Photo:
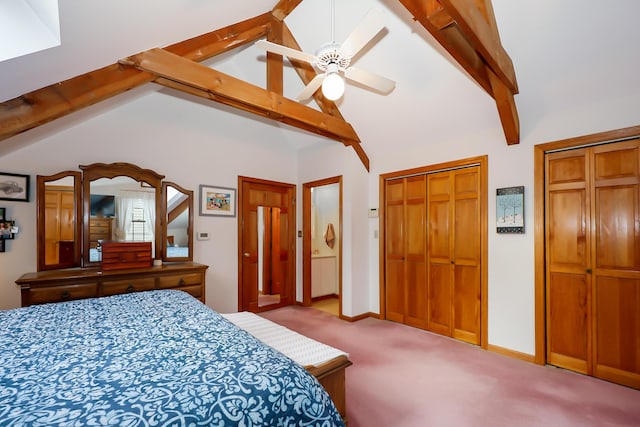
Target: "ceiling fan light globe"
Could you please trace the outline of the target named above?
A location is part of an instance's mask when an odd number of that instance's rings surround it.
[[[331,101],[334,101],[338,99],[343,95],[345,87],[345,83],[341,76],[336,73],[329,73],[322,83],[322,92],[325,97],[326,98]]]

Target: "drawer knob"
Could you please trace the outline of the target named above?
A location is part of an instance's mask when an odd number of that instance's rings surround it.
[[[71,293],[67,290],[64,290],[61,295],[61,299],[69,299],[71,297]]]
[[[129,284],[126,290],[129,292],[135,291],[135,288],[133,284]]]
[[[179,286],[184,286],[185,284],[185,282],[183,278],[181,278],[178,283]]]

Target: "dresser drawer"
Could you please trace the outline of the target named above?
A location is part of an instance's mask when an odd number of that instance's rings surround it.
[[[196,285],[200,285],[202,282],[202,275],[197,273],[186,273],[182,275],[173,275],[163,276],[159,277],[159,283],[158,281],[159,288],[163,289],[174,288],[180,288],[188,286]]]
[[[39,304],[53,302],[59,302],[86,298],[97,297],[97,283],[89,283],[87,284],[78,284],[61,286],[37,288],[31,288],[29,291],[29,299],[31,304]]]
[[[133,292],[151,290],[155,289],[155,279],[151,276],[146,278],[135,278],[123,280],[106,281],[102,282],[102,290],[101,294],[105,296]]]

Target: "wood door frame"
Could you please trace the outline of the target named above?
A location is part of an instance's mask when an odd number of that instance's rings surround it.
[[[303,200],[302,206],[303,214],[302,222],[303,222],[303,291],[303,306],[311,306],[312,302],[311,275],[311,207],[312,203],[311,198],[311,188],[334,184],[339,184],[339,221],[337,233],[338,235],[338,250],[339,254],[338,261],[338,287],[339,309],[339,317],[343,319],[342,308],[342,272],[343,244],[342,240],[343,208],[343,178],[341,175],[324,179],[303,183],[303,192],[302,196]]]
[[[243,176],[238,176],[237,199],[237,234],[238,292],[238,311],[244,310],[243,297],[244,290],[243,285],[243,226],[245,213],[243,209],[244,206],[243,201],[244,194],[243,187],[244,183],[262,184],[281,188],[291,190],[293,199],[291,203],[290,222],[290,229],[291,231],[290,242],[287,243],[291,249],[290,256],[293,258],[290,260],[292,268],[291,275],[293,282],[289,287],[289,298],[290,304],[295,304],[296,298],[296,261],[297,257],[296,240],[296,199],[296,185],[287,183]],[[281,307],[286,304],[281,303],[268,306],[264,311]]]
[[[640,126],[625,128],[545,143],[534,146],[534,285],[535,289],[534,300],[535,324],[535,349],[534,362],[542,365],[546,364],[546,309],[545,278],[546,269],[545,262],[545,250],[546,246],[545,235],[545,170],[544,166],[546,153],[551,151],[576,148],[584,146],[623,141],[629,139],[640,138]]]
[[[384,209],[385,191],[385,180],[413,175],[434,173],[454,169],[469,167],[475,165],[479,165],[480,189],[480,240],[481,262],[480,305],[481,309],[480,318],[480,348],[488,349],[488,155],[469,158],[400,171],[380,175],[379,182],[379,283],[380,319],[386,319],[386,306],[385,297],[386,291],[384,253],[385,255],[385,213]]]

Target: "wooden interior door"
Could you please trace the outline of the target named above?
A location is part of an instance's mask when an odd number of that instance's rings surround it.
[[[476,166],[431,174],[428,177],[428,244],[427,248],[428,260],[428,330],[474,344],[480,344],[481,336],[481,244],[480,240],[481,214],[480,168]]]
[[[584,373],[590,373],[591,359],[591,336],[590,332],[591,306],[591,286],[590,261],[591,251],[589,201],[590,194],[588,188],[590,166],[586,148],[549,154],[546,160],[546,169],[547,192],[545,204],[547,208],[545,221],[547,225],[546,278],[547,312],[547,362],[553,365]]]
[[[238,177],[238,191],[239,263],[239,275],[238,306],[239,310],[258,312],[293,304],[295,300],[295,185],[246,177]],[[269,227],[272,231],[269,256],[264,258],[268,260],[271,277],[271,288],[266,291],[271,295],[279,295],[278,300],[263,306],[259,305],[258,278],[258,212],[258,206],[277,209],[271,210],[270,218],[276,212],[276,223],[270,221]],[[275,251],[273,241],[276,240]]]
[[[454,204],[451,196],[453,185],[452,176],[448,171],[439,173],[429,174],[427,191],[428,199],[428,253],[428,330],[443,335],[452,336],[453,281],[454,277],[452,261],[453,255],[453,227],[451,223],[454,212]]]
[[[385,252],[384,256],[385,270],[385,293],[386,319],[404,324],[406,312],[405,303],[407,293],[405,279],[405,230],[404,225],[405,217],[404,208],[406,183],[404,179],[393,179],[385,182]]]
[[[637,140],[546,154],[546,211],[547,271],[546,282],[547,304],[547,362],[556,365],[634,387],[640,388],[640,144]]]
[[[593,315],[593,352],[594,376],[635,387],[640,389],[640,140],[627,142],[622,142],[609,146],[605,145],[592,148],[593,166],[592,228],[593,238]]]
[[[453,219],[451,223],[453,231],[452,240],[453,296],[452,337],[476,345],[480,344],[481,332],[480,322],[481,300],[481,267],[480,220],[481,216],[480,189],[480,168],[476,166],[457,170],[449,172],[453,177]]]
[[[387,247],[386,256],[387,292],[386,296],[387,304],[387,319],[426,329],[427,323],[426,262],[426,175],[409,177],[391,180],[386,182],[386,199],[385,203],[386,221],[386,241]]]

